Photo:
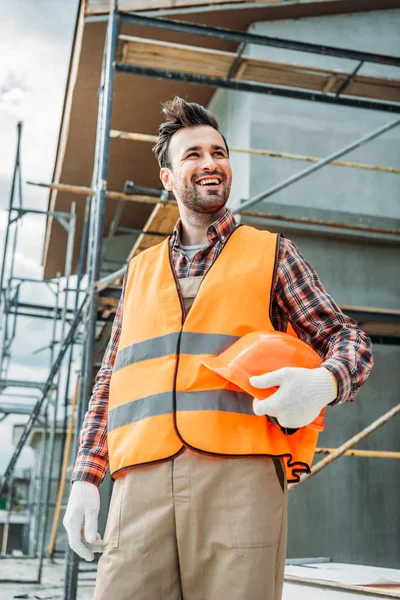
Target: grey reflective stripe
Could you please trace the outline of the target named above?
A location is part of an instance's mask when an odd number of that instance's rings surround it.
[[[146,360],[175,354],[178,340],[179,333],[175,332],[164,336],[155,337],[148,340],[131,345],[119,351],[116,358],[114,366],[114,372],[126,366]]]
[[[219,411],[243,414],[254,415],[252,408],[252,398],[249,394],[223,389],[219,390],[211,390],[191,392],[177,392],[177,411],[187,412],[190,411]],[[108,432],[114,430],[119,427],[155,416],[166,414],[172,414],[172,392],[167,392],[143,398],[109,410]]]
[[[239,337],[230,335],[209,333],[204,334],[192,332],[187,332],[183,332],[180,348],[180,354],[218,354],[223,352],[239,339]]]
[[[177,393],[177,411],[194,411],[207,410],[254,415],[252,408],[252,402],[253,398],[248,394],[224,389],[212,390],[192,392],[181,392]]]
[[[165,392],[140,399],[114,408],[109,411],[108,418],[108,433],[119,427],[155,416],[172,413],[172,392]]]
[[[119,351],[117,355],[113,370],[114,372],[126,366],[146,360],[171,355],[176,353],[179,332],[164,335],[131,345]],[[224,351],[236,341],[240,338],[236,336],[221,334],[207,333],[183,332],[180,347],[180,354],[190,354],[194,355],[203,354],[218,354]]]

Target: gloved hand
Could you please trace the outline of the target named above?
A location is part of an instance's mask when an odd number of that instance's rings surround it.
[[[271,396],[263,400],[253,399],[253,410],[256,415],[267,415],[275,417],[283,428],[299,428],[310,424],[319,414],[324,407],[335,399],[337,395],[337,385],[333,375],[328,369],[321,367],[310,369],[293,367],[286,367],[273,372],[251,377],[250,381],[251,385],[257,388],[266,388],[279,386],[278,390]]]
[[[99,491],[96,485],[86,481],[74,481],[71,491],[65,515],[63,520],[63,524],[67,532],[70,547],[81,557],[88,561],[94,560],[94,552],[102,552],[102,541],[97,531],[98,525],[98,517],[100,506],[100,498]]]

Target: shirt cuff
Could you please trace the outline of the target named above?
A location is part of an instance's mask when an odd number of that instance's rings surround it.
[[[108,468],[108,460],[97,456],[87,455],[78,455],[74,468],[71,480],[73,482],[77,480],[90,482],[98,487],[104,479]]]
[[[351,376],[348,369],[339,358],[330,358],[321,365],[329,371],[335,380],[337,385],[337,395],[335,400],[328,405],[333,406],[352,400],[352,383]]]

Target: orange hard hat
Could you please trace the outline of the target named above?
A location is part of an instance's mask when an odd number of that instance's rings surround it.
[[[274,387],[263,389],[253,387],[249,382],[250,377],[259,375],[286,367],[316,368],[322,364],[322,360],[316,352],[304,342],[293,335],[287,333],[270,331],[259,331],[246,334],[234,343],[226,350],[218,356],[205,357],[202,362],[206,367],[215,372],[242,390],[260,400],[265,399],[277,391],[278,387]],[[324,430],[323,419],[326,408],[308,427],[320,431]]]

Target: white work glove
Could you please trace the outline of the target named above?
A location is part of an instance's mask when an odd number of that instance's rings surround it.
[[[98,516],[100,508],[100,498],[99,491],[96,485],[86,481],[75,481],[72,485],[71,491],[65,515],[63,520],[63,524],[67,532],[70,548],[87,561],[92,561],[94,558],[94,552],[102,552],[102,541],[97,531],[98,525]]]
[[[258,388],[266,388],[279,386],[278,390],[272,395],[264,400],[253,399],[253,410],[256,415],[268,415],[276,418],[281,426],[287,428],[299,428],[310,424],[319,414],[324,407],[335,399],[337,395],[337,385],[333,375],[325,367],[320,367],[311,369],[294,367],[286,367],[275,371],[250,378],[251,386]]]

